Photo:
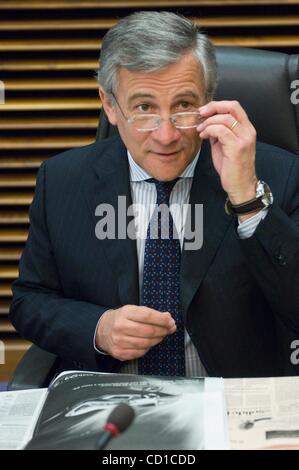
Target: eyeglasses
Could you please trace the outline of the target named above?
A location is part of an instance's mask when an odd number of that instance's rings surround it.
[[[196,128],[204,119],[199,112],[179,112],[172,115],[167,119],[163,119],[160,115],[156,114],[134,114],[129,118],[125,115],[116,98],[113,94],[112,94],[125,120],[134,127],[135,130],[140,131],[153,131],[158,129],[163,121],[170,120],[175,127],[179,129],[187,129]]]

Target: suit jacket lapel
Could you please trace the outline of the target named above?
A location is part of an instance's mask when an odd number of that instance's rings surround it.
[[[92,169],[89,182],[85,185],[86,189],[86,197],[95,228],[101,217],[95,215],[96,208],[101,204],[109,205],[115,209],[116,229],[116,239],[111,239],[107,238],[99,242],[104,250],[107,260],[107,269],[114,269],[120,300],[120,305],[131,304],[139,305],[139,290],[137,256],[136,241],[128,238],[126,234],[121,235],[121,239],[118,238],[120,221],[121,216],[123,221],[121,227],[127,228],[129,222],[132,222],[132,217],[127,217],[127,209],[132,203],[127,155],[126,149],[119,137],[100,142],[96,148],[97,152],[92,162]],[[119,196],[122,196],[121,206],[119,206],[120,201]]]
[[[186,315],[190,304],[217,252],[219,246],[233,220],[231,217],[227,216],[224,210],[224,206],[226,195],[221,186],[219,178],[213,166],[209,144],[206,140],[202,146],[200,156],[196,167],[189,199],[189,208],[193,212],[195,204],[203,204],[203,210],[203,242],[202,247],[197,250],[183,250],[181,265],[181,298],[184,317],[186,321]]]

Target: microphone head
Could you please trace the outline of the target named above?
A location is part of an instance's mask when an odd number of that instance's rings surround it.
[[[134,409],[130,406],[125,403],[121,403],[115,407],[110,414],[107,419],[107,424],[113,425],[114,426],[118,429],[119,433],[121,433],[127,429],[130,425],[134,419],[135,415]]]

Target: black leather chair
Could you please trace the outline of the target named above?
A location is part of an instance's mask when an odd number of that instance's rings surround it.
[[[299,80],[299,58],[297,54],[289,55],[283,53],[243,48],[225,47],[218,46],[217,51],[217,58],[219,73],[218,89],[215,99],[238,100],[243,106],[257,130],[258,140],[283,148],[299,155],[299,92],[296,104],[296,91],[292,86],[296,86],[295,80]],[[55,355],[48,353],[33,345],[24,356],[17,367],[9,384],[9,390],[16,390],[41,387],[46,387],[54,374],[60,361]],[[116,128],[110,125],[104,113],[102,111],[96,139],[102,139],[110,136],[117,132]],[[292,92],[294,97],[291,102]]]

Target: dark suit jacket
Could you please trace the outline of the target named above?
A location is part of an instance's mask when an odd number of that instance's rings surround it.
[[[250,239],[240,240],[236,231],[237,221],[224,213],[225,194],[212,164],[209,143],[204,143],[197,165],[190,196],[190,204],[203,203],[204,219],[203,247],[197,251],[183,251],[181,270],[181,297],[186,328],[209,374],[227,377],[268,376],[295,374],[297,369],[290,362],[292,340],[299,339],[299,158],[283,150],[264,144],[257,144],[257,171],[259,178],[268,182],[274,194],[275,203]],[[94,332],[100,316],[106,309],[128,304],[139,304],[138,270],[135,240],[99,240],[95,235],[95,226],[99,219],[95,214],[95,208],[103,202],[117,207],[118,195],[126,196],[127,206],[131,204],[128,162],[124,145],[117,136],[82,148],[71,150],[49,160],[42,165],[39,171],[34,200],[30,210],[31,222],[29,238],[20,263],[20,276],[13,286],[13,299],[10,316],[12,322],[21,335],[78,368],[107,371],[117,371],[122,363],[112,358],[95,353],[93,345]]]

